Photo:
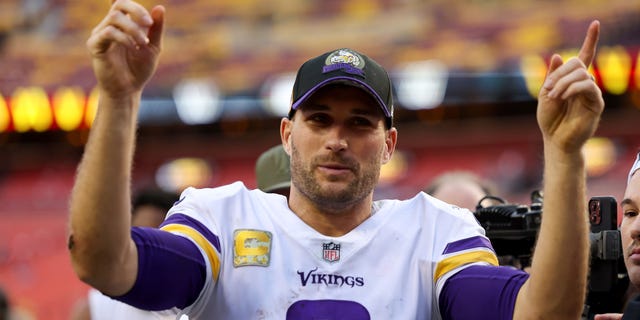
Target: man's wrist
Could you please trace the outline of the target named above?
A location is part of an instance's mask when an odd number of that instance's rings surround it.
[[[544,156],[545,164],[550,165],[554,165],[573,168],[574,169],[579,169],[584,167],[585,161],[584,155],[581,148],[569,152],[566,148],[563,148],[549,141],[544,141]]]

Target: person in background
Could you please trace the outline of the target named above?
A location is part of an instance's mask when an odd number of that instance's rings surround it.
[[[255,172],[257,184],[257,187],[264,192],[281,194],[288,198],[291,184],[290,163],[289,155],[286,152],[281,144],[270,148],[261,154],[256,161]]]
[[[445,172],[435,177],[423,190],[426,193],[445,202],[467,209],[474,212],[482,199],[486,196],[496,196],[496,187],[489,181],[483,179],[479,176],[472,172],[461,170],[454,170]],[[486,205],[483,200],[483,206]]]
[[[131,227],[129,198],[138,112],[144,88],[156,69],[161,48],[166,9],[158,4],[149,11],[135,1],[117,0],[87,41],[99,92],[98,109],[71,193],[68,246],[74,269],[80,279],[116,299],[146,310],[161,310],[176,307],[193,319],[422,319],[426,318],[465,319],[481,317],[489,319],[576,319],[583,311],[589,255],[588,221],[586,216],[585,163],[582,147],[595,132],[604,106],[603,95],[587,71],[594,57],[600,31],[599,21],[591,22],[578,56],[565,61],[558,55],[552,55],[547,76],[538,97],[537,117],[544,147],[544,183],[546,207],[530,274],[500,266],[482,228],[468,210],[456,209],[421,192],[409,200],[372,200],[382,166],[390,161],[397,144],[398,132],[393,125],[392,85],[387,71],[370,57],[350,48],[333,49],[310,59],[300,67],[294,83],[290,112],[280,123],[281,143],[290,156],[292,181],[288,200],[247,187],[241,182],[206,189],[186,188],[159,229]]]
[[[454,170],[445,172],[435,177],[422,191],[438,199],[453,205],[470,210],[475,213],[479,206],[486,207],[499,204],[493,197],[497,196],[497,189],[492,182],[484,179],[472,172],[461,170]],[[525,257],[519,257],[509,254],[500,254],[499,250],[500,246],[493,242],[493,247],[497,250],[499,264],[503,266],[510,266],[518,269],[522,269],[528,272],[530,269],[528,264],[520,259]],[[489,238],[493,241],[496,240]]]
[[[136,193],[132,202],[132,225],[136,226],[145,227],[157,228],[164,220],[168,211],[179,198],[178,193],[166,191],[155,187],[151,187],[149,188],[143,188]]]
[[[143,320],[164,320],[175,319],[178,312],[177,310],[168,310],[153,312],[139,309],[110,298],[94,288],[90,288],[87,299],[79,302],[72,311],[70,318],[72,320],[103,320],[120,319]],[[139,189],[132,201],[132,207],[131,222],[132,226],[151,228],[157,228],[164,220],[168,211],[178,199],[178,194],[170,192],[154,187]]]
[[[0,285],[0,320],[34,320],[35,316],[28,310],[22,308],[12,304],[8,292]]]
[[[0,289],[0,320],[9,320],[10,310],[9,298],[1,286]]]
[[[637,294],[640,287],[640,152],[639,152],[628,174],[627,185],[620,206],[622,210],[622,220],[619,228],[620,230],[624,262],[629,278],[630,284],[632,287],[630,291],[636,294],[627,304],[623,314],[612,313],[596,315],[593,319],[600,320],[640,319],[640,295]]]

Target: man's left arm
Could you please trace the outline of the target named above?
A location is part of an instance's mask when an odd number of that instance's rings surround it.
[[[573,58],[564,63],[559,55],[554,55],[551,59],[548,73],[538,98],[537,120],[542,133],[544,146],[544,175],[543,179],[544,201],[544,213],[532,262],[530,276],[519,291],[514,311],[514,319],[532,318],[541,319],[579,319],[585,302],[589,261],[589,229],[586,211],[586,170],[582,148],[588,139],[594,134],[604,107],[602,93],[587,70],[595,55],[600,29],[599,21],[594,21],[590,25],[578,57]]]

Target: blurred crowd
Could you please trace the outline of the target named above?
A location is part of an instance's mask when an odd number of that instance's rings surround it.
[[[162,64],[151,86],[161,91],[174,86],[177,74],[186,77],[214,77],[222,91],[229,94],[255,91],[271,74],[293,71],[309,55],[342,45],[368,52],[384,65],[390,67],[409,61],[439,58],[451,69],[474,71],[500,70],[526,53],[547,53],[579,45],[567,39],[575,39],[585,22],[596,16],[607,26],[603,31],[603,44],[627,45],[634,42],[631,38],[640,28],[636,18],[639,8],[630,1],[589,1],[588,6],[577,0],[564,0],[549,6],[537,1],[477,1],[467,0],[449,1],[391,0],[265,1],[249,0],[235,1],[175,0],[155,1],[145,0],[140,3],[149,6],[155,3],[166,4],[168,25]],[[74,85],[89,88],[93,85],[84,44],[89,32],[108,8],[110,1],[22,0],[7,0],[0,4],[0,93],[8,96],[17,86],[36,85],[51,89],[61,85]],[[575,3],[580,3],[580,10],[575,10]]]

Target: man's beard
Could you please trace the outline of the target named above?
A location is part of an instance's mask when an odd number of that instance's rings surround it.
[[[320,156],[311,160],[307,167],[303,163],[299,153],[293,142],[292,144],[291,167],[292,183],[302,194],[313,202],[318,207],[327,209],[329,211],[338,211],[345,209],[367,197],[374,189],[378,181],[380,170],[380,157],[376,157],[369,162],[364,164],[366,170],[362,170],[362,166],[354,160],[342,157],[340,154],[334,153],[328,156]],[[315,178],[315,170],[319,164],[329,161],[339,163],[348,167],[355,177],[344,189],[336,190],[327,189],[322,187]]]

